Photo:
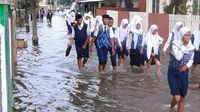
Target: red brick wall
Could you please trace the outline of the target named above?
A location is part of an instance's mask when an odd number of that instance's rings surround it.
[[[96,11],[96,15],[102,15],[107,13],[108,12],[104,9],[97,8]]]
[[[161,14],[149,13],[149,28],[152,24],[156,24],[158,27],[158,31],[160,36],[164,39],[164,43],[165,43],[168,37],[169,33],[169,15],[165,14]]]
[[[145,12],[146,10],[146,0],[140,0],[139,3],[139,12]]]
[[[118,26],[119,26],[123,18],[124,19],[128,19],[129,21],[129,12],[127,11],[118,11]]]
[[[168,37],[169,33],[169,15],[165,14],[160,14],[150,13],[148,16],[148,20],[149,26],[150,28],[150,25],[154,24],[158,25],[159,29],[159,35],[164,39],[164,43],[165,43]],[[122,19],[126,18],[129,19],[129,12],[127,11],[118,11],[118,27],[120,24]],[[97,9],[97,15],[101,15],[106,14],[107,11],[103,9]],[[114,18],[113,18],[114,20],[116,19]]]

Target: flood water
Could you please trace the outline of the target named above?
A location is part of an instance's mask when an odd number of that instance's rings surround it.
[[[65,53],[67,38],[65,20],[63,16],[55,14],[52,21],[52,27],[47,26],[46,21],[38,23],[39,46],[36,47],[31,45],[31,35],[25,33],[25,29],[18,29],[18,38],[26,38],[28,42],[28,48],[18,50],[17,58],[18,62],[17,67],[18,72],[14,78],[14,106],[13,108],[15,112],[168,112],[171,96],[169,90],[167,79],[167,58],[161,58],[162,62],[162,73],[161,77],[154,76],[155,66],[152,66],[149,74],[143,74],[136,68],[128,69],[124,69],[124,67],[118,67],[117,74],[113,75],[111,71],[110,58],[108,61],[107,72],[103,75],[99,75],[97,67],[98,65],[98,60],[96,55],[96,51],[90,54],[90,58],[87,63],[86,68],[83,72],[79,72],[76,63],[76,56],[75,47],[74,45],[71,54],[67,57],[65,57]],[[200,89],[197,88],[196,80],[197,74],[190,78],[190,82],[188,94],[186,98],[186,112],[199,112],[200,106]],[[198,67],[198,72],[200,72],[200,67]]]

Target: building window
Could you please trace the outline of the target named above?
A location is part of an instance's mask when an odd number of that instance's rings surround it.
[[[153,2],[152,6],[153,4],[152,9],[152,13],[159,13],[159,0],[153,0]]]
[[[139,8],[139,0],[132,0],[133,6],[135,8]]]

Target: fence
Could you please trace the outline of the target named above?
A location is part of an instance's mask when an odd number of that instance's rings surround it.
[[[172,29],[174,24],[178,21],[182,21],[184,24],[186,26],[192,30],[190,31],[193,31],[197,29],[200,22],[200,16],[198,15],[169,15],[169,28]]]

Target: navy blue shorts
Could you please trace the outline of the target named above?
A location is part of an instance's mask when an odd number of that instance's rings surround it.
[[[83,49],[82,46],[83,45],[75,44],[76,48],[77,55],[77,59],[84,58],[89,58],[89,45],[88,43],[86,49]]]
[[[194,58],[194,64],[200,64],[200,51],[195,51]]]
[[[185,97],[187,95],[188,85],[188,75],[189,75],[188,71],[186,72],[179,72],[179,70],[172,68],[174,67],[169,66],[168,71],[168,81],[171,93],[173,96],[178,95],[183,96],[181,97]]]
[[[97,48],[97,53],[99,60],[99,64],[102,65],[106,64],[107,62],[108,48],[104,46],[100,47],[102,48]]]
[[[116,66],[117,65],[116,62],[116,53],[113,54],[112,48],[108,48],[110,49],[108,50],[110,54],[110,58],[111,60],[112,66]]]

